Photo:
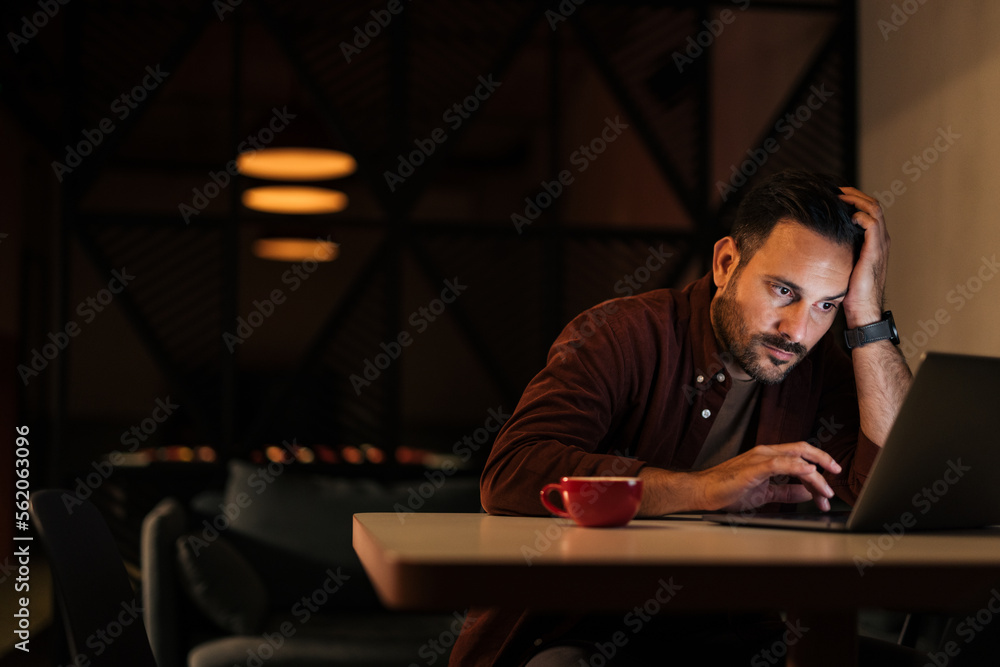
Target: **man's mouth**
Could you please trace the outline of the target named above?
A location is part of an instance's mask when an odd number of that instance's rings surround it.
[[[797,354],[793,352],[787,351],[770,345],[764,344],[764,347],[775,363],[780,364],[787,363],[797,358]]]

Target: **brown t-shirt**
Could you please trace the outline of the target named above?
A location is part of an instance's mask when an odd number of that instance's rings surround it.
[[[694,470],[705,470],[734,457],[740,452],[757,403],[760,385],[742,369],[727,361],[724,370],[718,372],[714,379],[718,382],[724,381],[727,374],[732,378],[732,383],[719,412],[711,428],[704,444],[692,468]]]

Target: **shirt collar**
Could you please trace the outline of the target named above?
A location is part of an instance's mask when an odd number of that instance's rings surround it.
[[[711,320],[710,308],[715,289],[711,272],[690,284],[686,289],[690,294],[691,313],[690,322],[691,336],[695,367],[698,373],[704,373],[713,374],[725,368],[725,362],[729,355],[722,350],[717,342]]]

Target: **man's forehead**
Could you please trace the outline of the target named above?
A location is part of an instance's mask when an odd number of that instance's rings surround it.
[[[853,251],[850,245],[838,242],[829,238],[793,219],[784,218],[776,224],[758,252],[763,251],[778,255],[799,253],[804,249],[813,250],[821,252],[827,251],[834,255],[848,255],[853,265]]]
[[[783,279],[787,282],[799,282],[809,279],[822,278],[827,284],[828,297],[845,290],[853,267],[853,251],[851,247],[836,242],[797,222],[783,220],[776,224],[771,234],[763,245],[751,258],[747,266],[752,267],[758,272]]]

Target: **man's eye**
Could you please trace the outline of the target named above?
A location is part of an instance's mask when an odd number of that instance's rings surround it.
[[[837,310],[839,304],[828,302],[824,302],[826,303],[821,304],[821,308],[825,311],[829,312]]]
[[[787,296],[791,295],[791,291],[788,287],[779,285],[773,285],[773,291],[780,296]]]

